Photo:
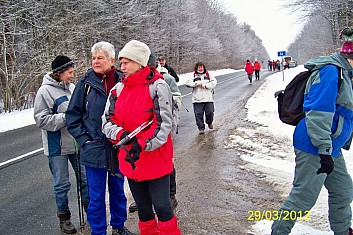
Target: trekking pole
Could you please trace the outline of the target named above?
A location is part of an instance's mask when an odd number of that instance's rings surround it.
[[[83,205],[82,198],[82,184],[81,169],[81,165],[79,155],[78,153],[77,158],[77,162],[78,172],[76,173],[77,189],[78,208],[79,213],[79,217],[80,229],[83,229],[84,227],[85,222],[84,221]]]
[[[128,142],[139,133],[144,129],[150,125],[153,121],[151,119],[150,121],[146,121],[139,126],[128,135],[126,136],[116,144],[113,145],[113,148],[117,149]]]
[[[185,106],[183,102],[181,102],[186,111],[189,112],[189,111]]]
[[[150,121],[146,121],[139,126],[128,135],[126,136],[116,144],[113,145],[113,149],[117,150],[122,147],[123,148],[128,152],[128,151],[124,145],[128,142],[144,129],[150,125],[153,121],[151,119]],[[137,168],[136,167],[135,164],[131,158],[129,157],[127,158],[133,169]]]

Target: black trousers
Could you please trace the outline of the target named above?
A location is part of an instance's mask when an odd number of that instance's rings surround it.
[[[133,197],[136,203],[138,210],[139,221],[145,222],[155,218],[153,207],[155,211],[159,220],[163,222],[171,220],[174,216],[170,201],[170,176],[169,174],[160,178],[138,182],[132,179],[128,179],[129,186]]]
[[[260,77],[260,70],[255,70],[255,75],[256,79],[259,79]]]
[[[194,112],[196,121],[196,126],[197,124],[198,129],[205,129],[205,121],[206,121],[207,124],[212,124],[214,116],[214,103],[212,102],[203,102],[201,103],[193,103]],[[204,115],[206,120],[204,121]]]

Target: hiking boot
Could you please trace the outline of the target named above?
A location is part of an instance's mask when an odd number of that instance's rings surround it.
[[[199,134],[205,134],[205,130],[203,129],[199,129]]]
[[[131,232],[125,227],[118,229],[113,229],[112,231],[112,235],[136,235],[135,233]]]
[[[211,129],[215,128],[214,127],[212,123],[210,124],[208,124],[208,128]]]
[[[175,210],[178,204],[178,202],[175,196],[174,195],[170,197],[172,209]]]
[[[137,206],[135,202],[134,202],[130,204],[129,208],[129,212],[132,213],[137,211]]]
[[[71,223],[70,218],[71,214],[70,211],[65,211],[67,212],[57,212],[57,216],[59,217],[60,223],[60,228],[62,231],[63,232],[67,234],[73,234],[77,232],[77,231],[73,224]]]

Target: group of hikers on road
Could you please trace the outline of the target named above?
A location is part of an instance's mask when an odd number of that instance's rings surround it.
[[[131,39],[118,54],[120,69],[115,67],[115,49],[112,44],[102,41],[93,45],[91,49],[92,62],[91,67],[75,86],[71,82],[75,68],[73,60],[64,55],[57,56],[52,62],[52,71],[45,75],[41,86],[36,95],[34,111],[34,118],[42,133],[44,152],[48,157],[50,170],[53,177],[54,192],[60,228],[66,234],[76,234],[77,230],[71,222],[71,212],[69,206],[68,193],[71,185],[69,179],[69,161],[74,169],[82,199],[83,208],[86,213],[92,235],[105,235],[107,231],[106,200],[104,196],[108,185],[109,199],[110,223],[113,235],[127,235],[134,234],[124,226],[127,216],[127,201],[124,190],[124,180],[126,176],[134,201],[128,210],[138,212],[138,226],[141,234],[181,234],[173,209],[178,205],[175,197],[176,189],[173,146],[173,136],[178,133],[179,111],[181,107],[181,94],[176,83],[179,79],[174,70],[166,64],[165,57],[156,58],[145,43]],[[217,83],[215,77],[208,72],[204,63],[198,62],[195,66],[194,76],[187,81],[188,86],[193,88],[193,101],[196,123],[200,134],[204,134],[206,120],[209,129],[213,129],[213,90]],[[123,145],[117,144],[126,139]]]
[[[173,145],[173,138],[178,131],[178,112],[181,106],[181,95],[170,67],[166,65],[165,57],[159,57],[159,62],[145,43],[131,39],[118,54],[120,70],[115,67],[115,49],[112,44],[102,41],[93,45],[91,49],[92,62],[91,67],[75,86],[71,82],[75,68],[74,63],[68,56],[59,55],[52,62],[52,71],[44,76],[42,85],[35,96],[34,118],[42,133],[44,152],[48,157],[50,170],[53,176],[54,193],[61,230],[66,233],[71,234],[77,231],[70,220],[71,216],[68,199],[68,192],[70,187],[68,163],[70,162],[80,182],[79,186],[82,196],[83,207],[86,212],[92,235],[107,235],[107,227],[106,204],[110,207],[110,223],[113,235],[128,235],[135,234],[124,227],[127,216],[127,201],[124,190],[124,180],[126,176],[134,201],[134,207],[138,214],[138,227],[141,235],[153,234],[174,235],[181,234],[173,208],[177,206],[175,195],[175,175]],[[304,66],[313,72],[306,85],[303,108],[306,115],[295,128],[293,142],[296,157],[295,176],[290,194],[278,211],[278,214],[295,213],[304,213],[313,207],[323,186],[328,190],[329,198],[328,202],[330,227],[336,235],[353,234],[351,227],[353,187],[351,178],[347,170],[341,149],[349,149],[352,140],[353,124],[353,92],[352,88],[353,66],[353,28],[345,28],[339,37],[344,41],[339,52],[309,60]],[[213,129],[214,106],[213,91],[217,84],[216,78],[207,71],[205,63],[197,62],[194,68],[194,74],[186,82],[186,86],[193,88],[192,97],[196,125],[201,135],[205,133],[206,123],[209,129]],[[296,221],[297,215],[286,219],[282,216],[273,221],[271,234],[289,234]],[[253,65],[248,59],[245,69],[251,84],[254,71],[256,80],[260,79],[261,64],[256,60]],[[106,186],[108,186],[109,204],[105,200]]]

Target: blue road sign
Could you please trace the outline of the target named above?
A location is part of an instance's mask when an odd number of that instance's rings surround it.
[[[278,56],[285,56],[286,55],[286,51],[278,51]]]

